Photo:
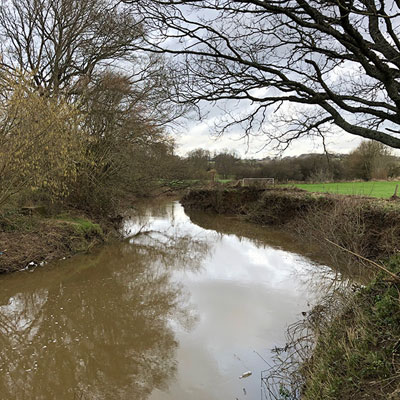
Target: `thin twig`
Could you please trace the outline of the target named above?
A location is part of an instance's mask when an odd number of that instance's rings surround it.
[[[338,244],[333,242],[329,239],[325,238],[326,241],[342,250],[347,252],[363,260],[368,262],[376,267],[380,269],[388,274],[397,281],[400,282],[400,277],[389,270],[383,266],[377,263],[358,254],[350,250],[345,248]]]

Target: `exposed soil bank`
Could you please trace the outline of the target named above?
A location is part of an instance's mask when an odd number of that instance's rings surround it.
[[[238,188],[236,189],[212,189],[192,190],[183,197],[181,201],[184,207],[188,209],[197,209],[224,214],[242,215],[248,220],[258,224],[278,226],[289,229],[293,232],[301,234],[303,238],[315,239],[319,241],[328,239],[356,253],[372,259],[386,258],[398,251],[400,240],[400,203],[391,201],[374,199],[363,197],[334,195],[306,192],[299,189],[282,188],[262,190],[254,188]]]
[[[116,236],[115,221],[103,219],[95,222],[87,217],[75,212],[64,213],[54,216],[44,216],[35,210],[11,210],[4,212],[0,215],[0,273],[12,272],[31,267],[73,255],[79,252],[84,252],[89,250],[94,246],[103,242],[109,237]]]

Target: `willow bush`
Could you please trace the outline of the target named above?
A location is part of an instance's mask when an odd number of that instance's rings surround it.
[[[78,166],[86,156],[83,146],[82,113],[61,96],[48,96],[33,87],[29,76],[20,75],[3,77],[2,98],[0,104],[0,184],[1,188],[0,199],[0,205],[4,204],[12,195],[27,189],[33,191],[44,190],[52,200],[67,196],[71,185],[76,180]]]
[[[166,175],[173,153],[173,143],[164,130],[164,119],[156,120],[152,107],[146,106],[148,100],[128,78],[120,74],[105,72],[94,77],[81,94],[69,95],[58,92],[49,92],[37,87],[30,75],[6,73],[0,74],[0,206],[4,205],[13,195],[23,193],[24,202],[46,201],[71,206],[92,214],[112,215],[118,206],[118,200],[129,194],[146,194],[154,187],[154,183]]]

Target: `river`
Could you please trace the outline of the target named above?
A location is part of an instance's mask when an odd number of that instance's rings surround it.
[[[313,272],[325,274],[327,270],[313,250],[283,233],[252,225],[233,218],[196,213],[186,214],[178,201],[167,201],[138,207],[131,212],[136,216],[126,220],[124,228],[126,240],[106,245],[89,253],[31,270],[0,277],[0,399],[13,400],[35,399],[52,400],[56,399],[211,400],[260,399],[260,373],[268,367],[272,347],[285,345],[284,333],[287,326],[301,317],[301,312],[309,309],[317,294],[306,278]],[[238,379],[246,371],[252,371],[252,376]]]

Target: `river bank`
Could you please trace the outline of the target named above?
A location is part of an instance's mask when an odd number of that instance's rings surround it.
[[[117,206],[105,213],[94,212],[88,206],[84,209],[46,202],[32,202],[32,206],[22,206],[18,200],[11,202],[0,211],[0,274],[14,272],[72,256],[78,253],[88,252],[93,248],[112,240],[122,239],[121,226],[126,210],[130,210],[136,202],[151,201],[164,198],[173,199],[181,197],[184,191],[196,185],[157,185],[145,195],[131,194],[125,193],[117,200]]]
[[[400,240],[400,203],[396,201],[380,200],[366,197],[311,193],[299,189],[285,188],[273,188],[266,190],[254,188],[230,188],[228,189],[209,189],[193,190],[185,194],[181,201],[185,209],[191,210],[195,209],[227,215],[238,215],[249,221],[260,225],[278,227],[299,235],[304,239],[320,243],[325,239],[335,243],[359,255],[375,260],[388,258],[398,251]],[[326,242],[326,248],[335,248],[331,243]]]
[[[27,207],[23,209],[15,208],[4,210],[0,216],[0,273],[9,273],[47,263],[58,259],[67,258],[77,253],[89,251],[93,247],[110,239],[118,236],[117,226],[119,222],[111,218],[92,218],[76,210],[64,210],[58,213],[46,215],[40,207]]]
[[[12,204],[1,211],[0,216],[0,274],[14,272],[70,257],[76,254],[87,252],[97,246],[113,240],[122,239],[121,226],[126,210],[131,210],[132,206],[138,202],[159,200],[164,198],[175,199],[182,196],[184,188],[175,189],[163,186],[159,187],[146,197],[139,197],[135,195],[126,195],[118,201],[118,210],[110,210],[109,215],[97,214],[91,214],[86,210],[81,210],[70,207],[47,207],[40,205],[23,207]]]
[[[304,315],[304,319],[289,327],[286,346],[277,350],[276,365],[264,375],[267,399],[348,400],[352,399],[373,400],[394,400],[400,397],[400,351],[399,347],[400,323],[400,260],[397,255],[400,241],[400,205],[396,202],[359,197],[307,193],[300,190],[284,189],[263,190],[248,188],[192,191],[183,197],[182,203],[188,210],[205,210],[220,214],[239,215],[248,220],[263,226],[277,226],[294,234],[302,241],[307,240],[319,244],[331,258],[332,265],[338,265],[345,258],[356,281],[365,283],[334,290],[316,306]]]

